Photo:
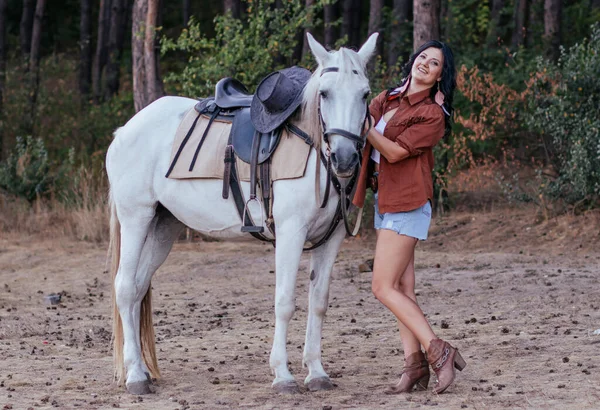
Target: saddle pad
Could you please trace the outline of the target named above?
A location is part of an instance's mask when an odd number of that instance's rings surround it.
[[[189,167],[192,161],[196,149],[209,122],[209,118],[201,116],[180,155],[169,177],[173,179],[185,179],[202,178],[223,179],[224,167],[224,154],[232,124],[218,119],[214,120],[199,153],[193,169],[189,172]],[[284,130],[277,148],[271,157],[271,176],[273,181],[284,179],[301,178],[304,174],[310,151],[310,146],[294,134]],[[169,163],[171,164],[182,142],[199,113],[193,107],[185,115],[176,132]],[[241,180],[249,182],[250,178],[250,165],[236,158],[238,175]]]

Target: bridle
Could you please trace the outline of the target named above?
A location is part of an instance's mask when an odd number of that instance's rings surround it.
[[[357,151],[362,151],[366,141],[366,137],[372,125],[368,105],[366,105],[365,120],[364,118],[362,129],[367,121],[369,123],[369,127],[365,133],[361,135],[355,134],[343,129],[334,128],[328,129],[324,121],[320,108],[321,102],[319,98],[318,113],[323,132],[323,139],[327,146],[327,150],[329,150],[329,135],[332,134],[340,135],[355,142],[357,145]],[[331,72],[339,72],[339,67],[328,67],[323,69],[320,75],[321,76],[326,73]],[[352,70],[353,73],[358,75],[358,71]]]
[[[359,228],[362,217],[362,212],[359,213],[354,229],[349,227],[348,213],[356,185],[356,181],[361,165],[361,158],[360,154],[366,143],[366,137],[372,126],[370,113],[367,104],[365,111],[365,117],[361,129],[368,123],[368,127],[362,136],[355,134],[343,129],[335,128],[327,128],[321,112],[321,100],[319,97],[318,113],[322,128],[322,138],[326,145],[325,152],[321,151],[321,159],[325,166],[327,171],[327,183],[323,200],[320,208],[324,208],[327,206],[330,190],[330,186],[332,181],[336,190],[340,196],[340,202],[337,208],[341,208],[341,212],[347,234],[351,236],[356,236]],[[332,174],[329,137],[331,134],[339,135],[348,139],[356,143],[356,148],[359,155],[359,161],[356,166],[348,183],[342,188],[341,184],[336,176]],[[331,72],[339,72],[339,67],[328,67],[323,69],[320,75]],[[358,74],[358,71],[352,70],[354,74]]]

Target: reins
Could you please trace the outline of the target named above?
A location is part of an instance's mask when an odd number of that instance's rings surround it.
[[[355,236],[358,232],[362,218],[362,211],[359,212],[354,228],[350,227],[349,217],[348,212],[351,205],[351,199],[354,193],[356,186],[356,181],[360,171],[361,161],[358,162],[349,181],[343,188],[338,178],[333,174],[330,154],[329,141],[329,135],[339,135],[348,139],[356,143],[357,152],[361,152],[364,147],[367,135],[372,126],[371,118],[368,106],[366,106],[365,118],[363,122],[362,129],[367,122],[369,126],[361,136],[342,129],[334,128],[328,129],[322,115],[319,100],[318,113],[322,129],[322,137],[326,145],[325,152],[319,149],[319,155],[322,163],[325,167],[327,172],[325,192],[320,208],[322,209],[327,206],[330,193],[331,184],[339,195],[339,199],[333,220],[325,234],[322,238],[308,248],[304,248],[304,251],[312,250],[324,244],[332,235],[340,221],[343,220],[346,233],[351,236]],[[312,147],[315,148],[315,144],[311,137],[293,124],[287,124],[288,129],[303,140]],[[339,72],[339,67],[328,67],[322,70],[321,75],[330,72]],[[358,71],[352,70],[354,74],[358,74]]]

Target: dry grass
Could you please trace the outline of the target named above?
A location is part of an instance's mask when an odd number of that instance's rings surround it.
[[[73,187],[69,195],[73,198],[65,202],[54,198],[37,200],[32,204],[23,199],[12,196],[0,191],[0,231],[4,234],[12,234],[41,236],[45,238],[67,238],[99,243],[108,241],[109,235],[109,223],[107,201],[107,188],[105,179],[95,177],[90,173],[81,169],[73,179]]]

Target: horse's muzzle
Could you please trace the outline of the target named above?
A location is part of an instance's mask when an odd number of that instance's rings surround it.
[[[359,155],[357,152],[353,152],[349,155],[337,155],[332,151],[331,156],[332,167],[335,174],[339,177],[348,177],[352,175],[359,160]]]

